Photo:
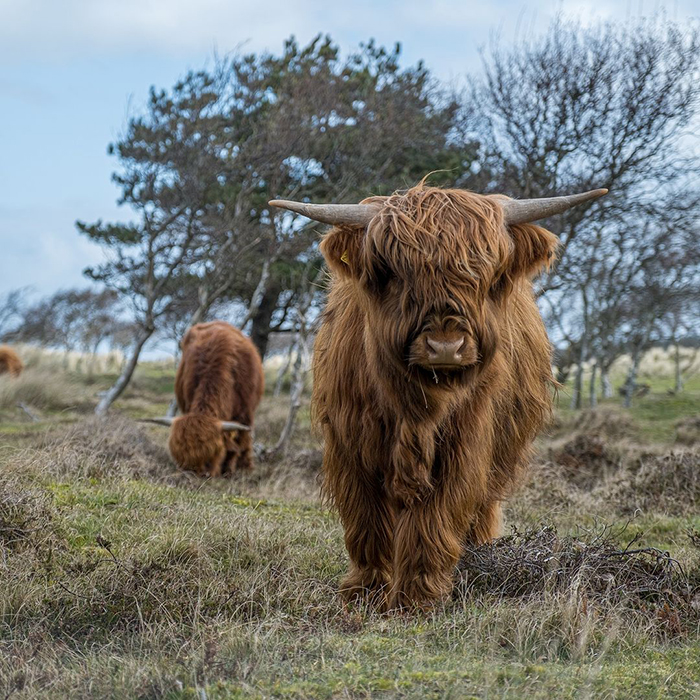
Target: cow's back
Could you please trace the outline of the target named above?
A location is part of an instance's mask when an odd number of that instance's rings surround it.
[[[16,352],[11,348],[7,346],[0,346],[0,374],[8,373],[12,376],[16,377],[20,375],[23,369],[23,364]]]
[[[251,424],[264,387],[264,375],[260,356],[253,343],[237,329],[225,322],[216,321],[196,325],[188,330],[182,342],[182,355],[175,382],[175,393],[181,413],[201,413],[215,416],[223,420],[236,420]]]

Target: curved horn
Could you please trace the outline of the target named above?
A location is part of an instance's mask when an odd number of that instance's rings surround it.
[[[599,189],[573,195],[536,199],[514,200],[501,201],[504,211],[504,223],[509,224],[519,224],[533,222],[565,211],[575,206],[598,198],[608,193],[608,189]]]
[[[221,427],[224,432],[230,432],[238,430],[245,431],[249,431],[251,430],[250,426],[245,425],[237,422],[231,421],[221,421]]]
[[[319,222],[333,225],[366,226],[371,220],[382,208],[382,204],[313,204],[297,202],[286,200],[270,200],[269,205],[292,211]]]
[[[139,419],[138,423],[139,422],[144,423],[150,423],[167,426],[171,426],[175,418],[171,417],[161,417],[157,418],[149,418]]]

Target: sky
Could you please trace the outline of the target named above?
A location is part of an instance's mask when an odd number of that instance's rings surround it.
[[[479,49],[497,35],[505,42],[541,31],[557,13],[579,18],[584,24],[600,19],[632,19],[660,12],[677,21],[700,17],[700,0],[598,0],[479,0],[357,0],[345,3],[304,0],[270,0],[251,2],[236,0],[0,0],[0,295],[19,287],[30,287],[35,297],[64,288],[88,285],[81,271],[102,259],[102,251],[75,231],[75,219],[86,221],[128,219],[130,214],[117,206],[118,191],[110,179],[117,162],[107,154],[107,146],[122,133],[130,115],[137,115],[151,85],[168,88],[188,70],[212,65],[212,57],[238,49],[280,51],[285,38],[293,34],[304,44],[319,32],[329,33],[345,52],[371,37],[388,47],[400,40],[406,66],[422,59],[438,77],[452,82],[480,67]]]

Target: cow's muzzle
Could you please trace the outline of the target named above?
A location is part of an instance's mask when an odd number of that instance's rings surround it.
[[[419,365],[428,369],[442,369],[449,370],[461,368],[475,364],[478,360],[478,351],[473,338],[469,335],[458,333],[425,333],[420,335],[412,345],[411,350],[411,363]]]

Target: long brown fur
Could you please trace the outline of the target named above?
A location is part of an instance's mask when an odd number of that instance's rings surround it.
[[[502,504],[527,461],[533,439],[551,413],[551,347],[533,295],[531,277],[551,260],[558,242],[554,235],[535,225],[504,226],[500,198],[420,186],[382,200],[384,207],[365,229],[334,227],[320,245],[331,271],[331,285],[323,322],[315,342],[313,410],[325,438],[324,491],[340,512],[351,567],[340,588],[347,599],[365,595],[384,608],[429,604],[451,594],[454,569],[466,541],[483,544],[500,534]],[[458,332],[468,339],[465,366],[453,371],[432,371],[419,364],[426,331],[447,336]]]
[[[12,376],[17,377],[23,372],[23,363],[15,351],[11,348],[7,346],[0,346],[0,375],[8,373]]]
[[[252,467],[252,437],[250,431],[222,432],[219,421],[237,421],[253,428],[255,412],[263,394],[264,376],[260,355],[252,342],[233,326],[220,321],[194,325],[188,330],[182,342],[182,355],[176,376],[175,391],[179,409],[183,415],[175,419],[172,425],[169,442],[169,448],[174,460],[182,467],[202,475],[219,476],[239,469],[248,470]]]

